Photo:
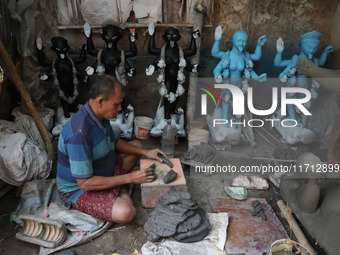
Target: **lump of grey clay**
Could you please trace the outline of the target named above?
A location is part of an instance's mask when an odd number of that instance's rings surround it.
[[[147,168],[148,169],[152,169],[153,177],[151,181],[153,182],[154,181],[157,179],[157,175],[155,173],[156,164],[154,163]]]
[[[190,230],[196,229],[199,225],[201,221],[201,217],[200,214],[197,213],[189,217],[183,222],[179,225],[177,229],[177,233],[184,233]]]
[[[176,173],[173,169],[170,169],[163,179],[163,182],[166,184],[171,182],[176,179],[177,175],[177,171]]]
[[[191,196],[189,192],[185,192],[177,191],[172,187],[171,186],[170,192],[165,193],[164,195],[159,198],[158,202],[165,205],[177,203],[184,200],[190,200],[191,198]]]
[[[189,243],[200,241],[206,236],[208,235],[209,231],[210,224],[208,219],[206,217],[202,217],[198,227],[192,230],[187,231],[187,232],[175,234],[173,237],[176,241],[180,242]]]
[[[172,188],[157,201],[154,211],[151,212],[144,225],[144,229],[149,241],[159,241],[160,238],[167,237],[174,237],[177,241],[184,242],[194,242],[202,240],[209,232],[210,223],[206,217],[203,209],[198,206],[196,201],[191,200],[191,193],[176,191]]]

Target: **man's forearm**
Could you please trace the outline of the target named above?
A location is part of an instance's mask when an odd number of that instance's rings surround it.
[[[340,156],[338,155],[340,148],[340,114],[338,115],[337,116],[336,121],[331,133],[331,138],[328,150],[328,154],[333,155],[335,155]]]
[[[128,154],[132,154],[136,155],[145,156],[147,151],[147,150],[144,149],[140,147],[136,146],[124,141],[125,140],[119,139],[118,140],[115,144],[115,147],[118,152]]]
[[[97,176],[93,176],[89,178],[85,179],[77,179],[77,182],[81,189],[81,190],[86,191],[95,191],[111,189],[115,187],[130,183],[132,182],[132,180],[130,174],[126,174],[122,175],[109,177]]]

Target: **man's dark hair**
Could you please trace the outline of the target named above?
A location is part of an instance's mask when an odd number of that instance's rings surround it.
[[[90,99],[94,99],[100,95],[104,96],[104,100],[108,100],[110,96],[114,91],[116,86],[121,86],[121,85],[118,80],[114,77],[110,75],[104,74],[105,75],[98,76],[93,82],[89,91],[89,97]]]

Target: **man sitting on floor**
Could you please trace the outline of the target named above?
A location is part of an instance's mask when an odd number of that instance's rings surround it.
[[[68,122],[60,134],[58,147],[57,185],[60,197],[65,201],[67,206],[72,207],[102,220],[120,223],[126,223],[131,221],[136,213],[133,203],[126,190],[126,184],[133,183],[143,183],[152,181],[153,174],[151,169],[140,169],[135,166],[141,156],[162,161],[157,157],[157,153],[165,154],[159,149],[148,150],[144,149],[139,141],[126,142],[118,138],[112,129],[108,120],[115,118],[116,113],[121,111],[121,103],[123,99],[122,85],[113,77],[108,75],[102,75],[94,82],[89,91],[89,100]]]

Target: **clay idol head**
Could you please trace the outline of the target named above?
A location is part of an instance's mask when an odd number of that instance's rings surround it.
[[[118,42],[122,37],[121,30],[120,28],[114,25],[110,24],[108,24],[102,28],[102,32],[101,36],[102,38],[106,43],[108,47],[108,48],[112,48],[112,46]]]
[[[51,49],[57,53],[58,57],[64,59],[70,47],[69,48],[68,42],[65,38],[57,36],[58,37],[54,37],[51,39],[52,45]]]
[[[179,30],[177,28],[173,27],[169,27],[164,31],[163,38],[164,40],[169,43],[171,47],[174,47],[177,41],[180,40],[181,36],[180,37]]]
[[[245,49],[244,48],[247,44],[248,40],[248,36],[246,32],[242,30],[239,30],[235,32],[230,40],[233,44],[233,46],[241,52]]]
[[[316,31],[311,31],[313,32],[309,32],[301,36],[301,42],[299,43],[299,47],[304,55],[306,55],[307,58],[311,60],[313,57],[313,56],[318,48],[322,34],[320,32]]]

